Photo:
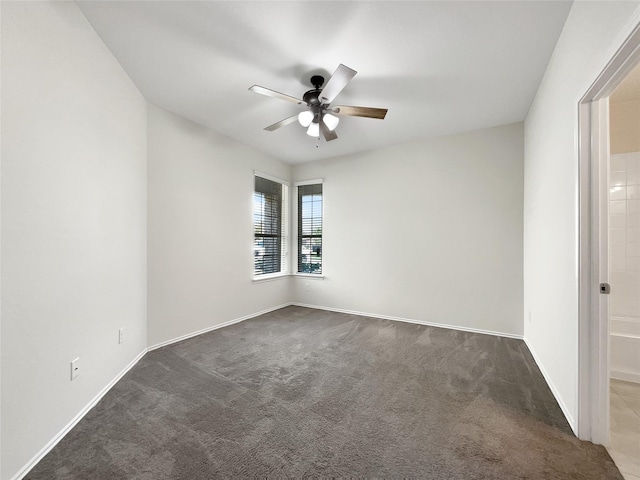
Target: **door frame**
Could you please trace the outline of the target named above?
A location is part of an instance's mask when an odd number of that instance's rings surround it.
[[[601,282],[608,282],[608,199],[609,115],[608,98],[625,77],[640,61],[640,12],[637,11],[625,32],[630,32],[604,69],[578,103],[578,149],[579,171],[578,206],[579,211],[578,226],[579,247],[578,270],[579,296],[578,360],[579,364],[578,383],[578,413],[577,434],[579,438],[608,446],[609,439],[609,295],[600,295],[599,288]]]

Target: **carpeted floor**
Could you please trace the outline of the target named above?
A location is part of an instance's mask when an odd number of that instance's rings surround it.
[[[25,478],[34,479],[205,479],[225,477],[401,477],[443,479],[623,479],[604,448],[580,441],[574,436],[523,341],[296,307],[289,307],[148,353]]]

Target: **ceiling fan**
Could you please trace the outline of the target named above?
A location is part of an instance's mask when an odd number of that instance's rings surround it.
[[[378,119],[384,119],[388,110],[380,108],[349,106],[331,106],[330,104],[347,85],[356,74],[356,71],[344,65],[340,64],[324,86],[324,77],[317,75],[312,76],[310,81],[314,88],[306,92],[301,99],[256,85],[249,88],[252,92],[306,106],[308,109],[278,122],[263,129],[270,132],[297,121],[307,129],[307,134],[313,137],[319,137],[320,131],[327,142],[338,138],[335,129],[339,122],[339,116],[354,116]]]

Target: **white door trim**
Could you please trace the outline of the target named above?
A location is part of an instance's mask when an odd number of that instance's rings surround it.
[[[579,209],[579,339],[578,415],[577,432],[579,438],[607,446],[609,437],[609,341],[608,296],[599,294],[599,284],[608,280],[608,98],[613,91],[640,60],[640,19],[636,14],[629,25],[628,35],[602,72],[579,102],[579,126],[578,139],[579,173],[578,205]]]

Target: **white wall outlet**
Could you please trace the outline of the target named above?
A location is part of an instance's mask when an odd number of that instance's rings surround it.
[[[123,327],[119,329],[119,333],[118,342],[120,344],[124,343],[124,332],[125,328]]]
[[[304,289],[305,291],[309,291],[309,288],[310,286],[308,281],[307,280],[304,284]]]
[[[80,361],[79,357],[71,361],[71,380],[73,380],[77,377],[78,377],[80,370],[79,359]]]
[[[530,310],[528,313],[528,323],[530,324],[532,320],[532,315]]]

